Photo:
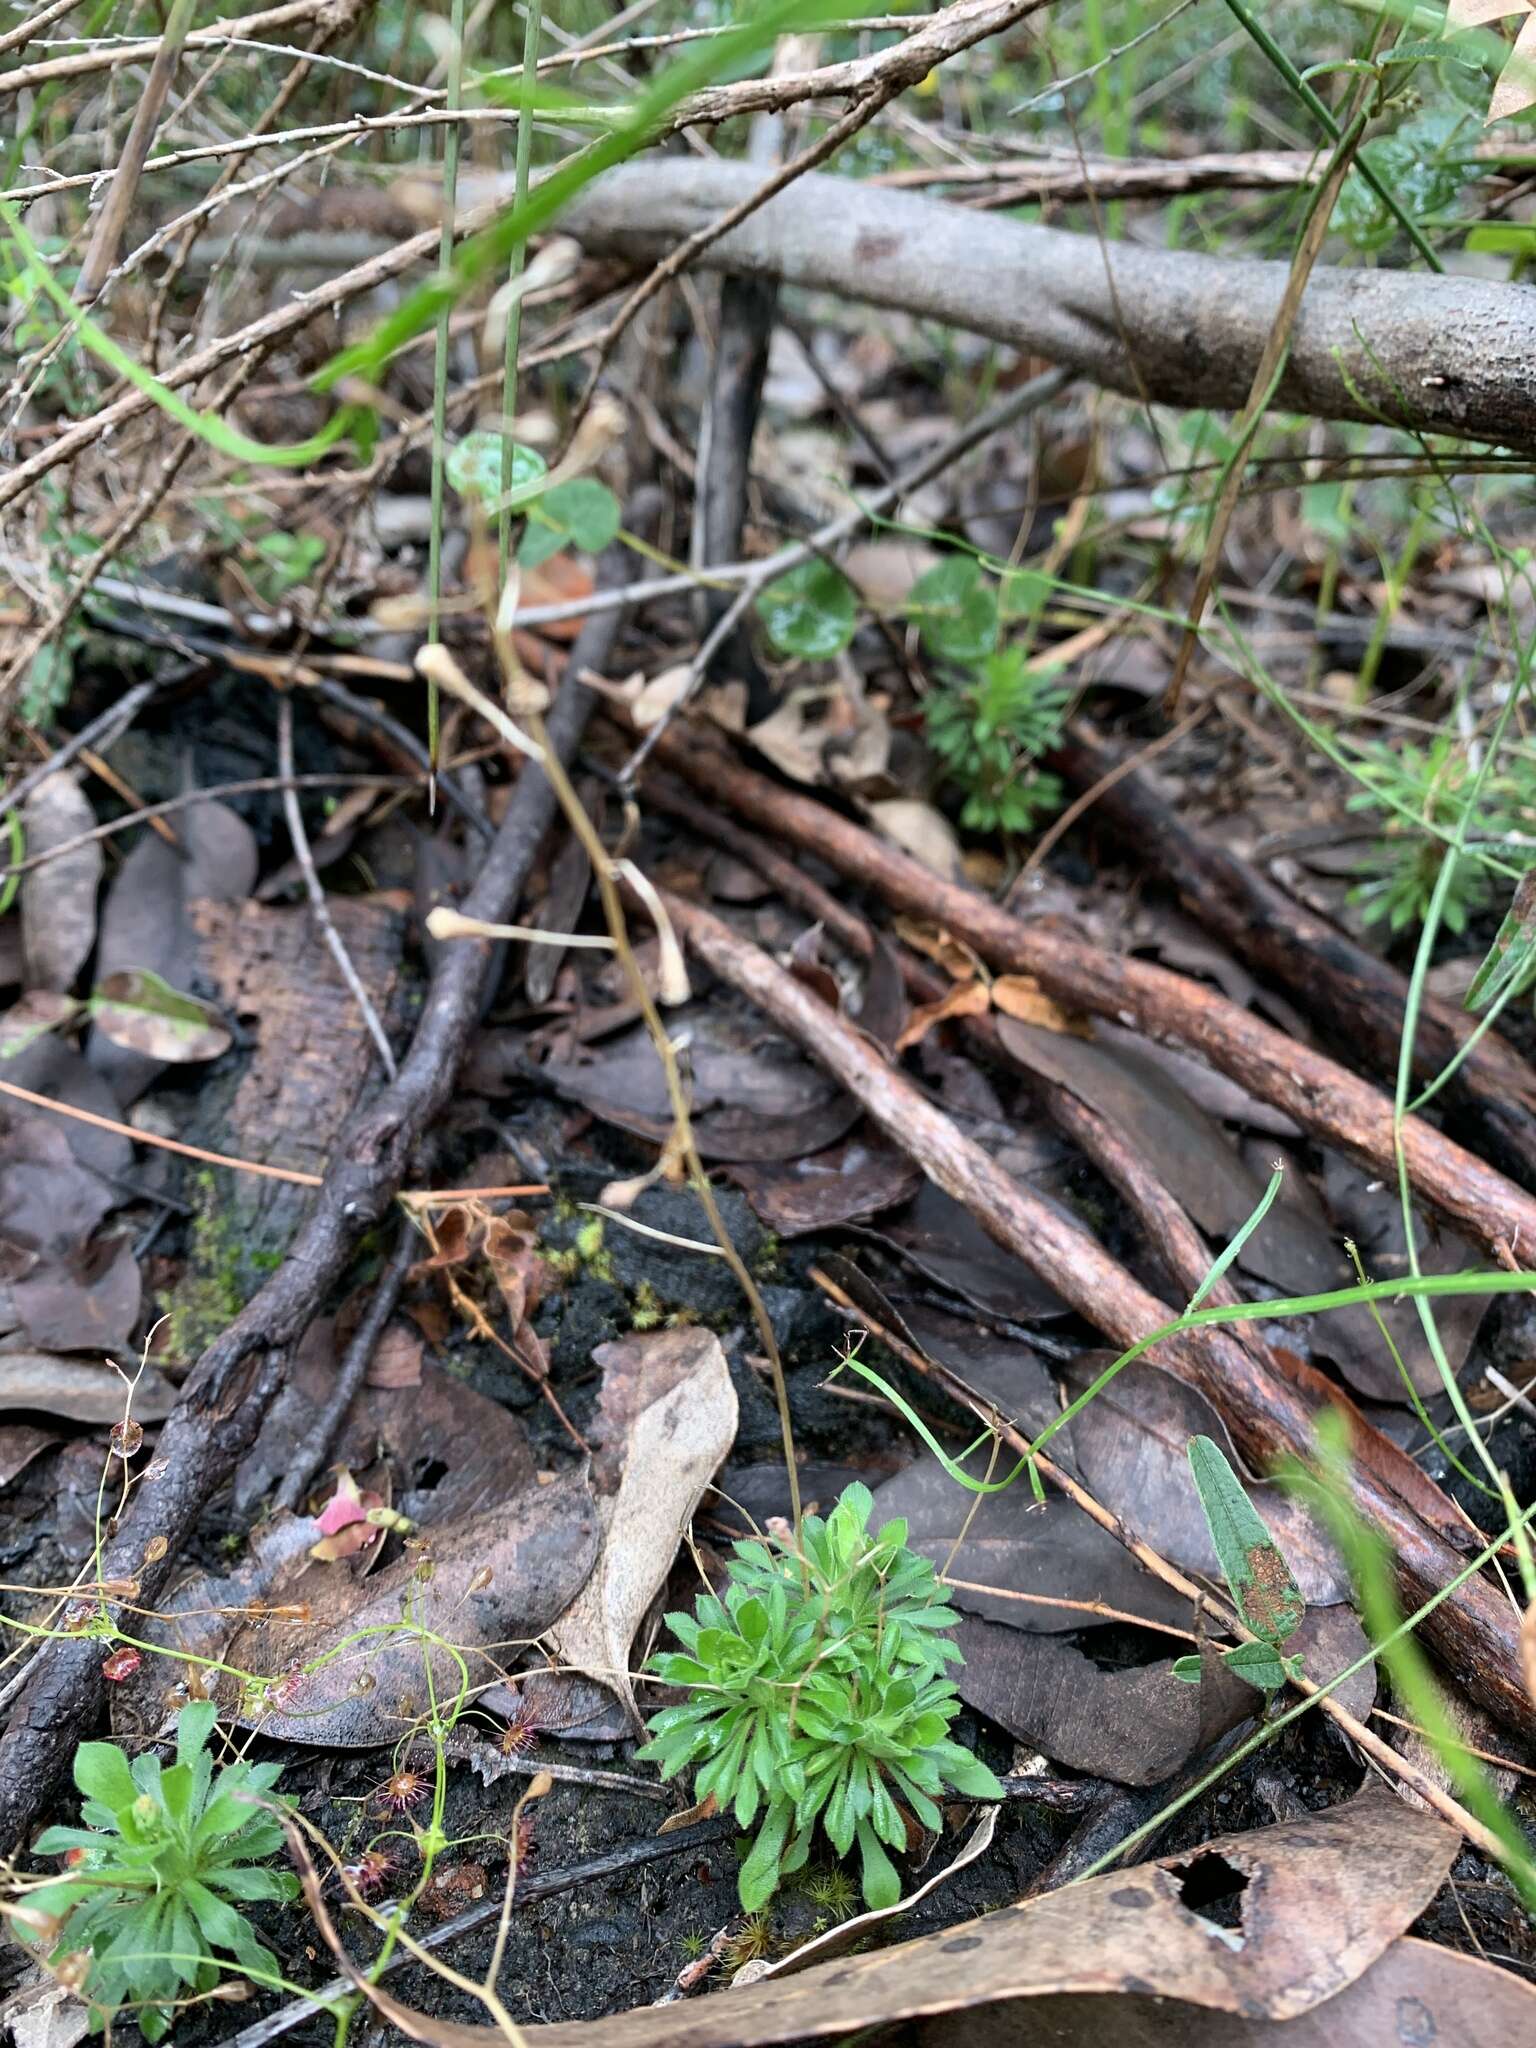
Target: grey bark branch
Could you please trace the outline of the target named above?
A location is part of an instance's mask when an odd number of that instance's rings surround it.
[[[1138,377],[1153,400],[1178,405],[1241,407],[1282,298],[1288,265],[1097,242],[1090,236],[998,219],[925,197],[815,174],[803,178],[700,254],[700,266],[828,291],[977,332],[1074,368],[1109,388],[1136,394]],[[1326,418],[1387,421],[1411,432],[1457,434],[1536,451],[1536,288],[1471,278],[1319,267],[1308,283],[1276,405]],[[758,173],[726,162],[655,158],[619,167],[578,196],[559,223],[594,252],[650,262],[745,197]]]

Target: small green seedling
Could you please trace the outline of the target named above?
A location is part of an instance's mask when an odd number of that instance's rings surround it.
[[[1297,1632],[1305,1616],[1305,1601],[1285,1560],[1219,1446],[1206,1436],[1195,1436],[1187,1446],[1190,1465],[1217,1556],[1233,1600],[1244,1623],[1257,1639],[1224,1651],[1222,1661],[1229,1671],[1265,1693],[1273,1693],[1301,1671],[1301,1656],[1284,1657],[1283,1645]],[[1175,1661],[1174,1675],[1190,1682],[1200,1681],[1201,1658],[1191,1655]]]
[[[642,1758],[659,1762],[664,1779],[696,1764],[695,1798],[713,1798],[756,1836],[739,1875],[740,1900],[749,1914],[763,1908],[785,1876],[804,1867],[818,1826],[841,1858],[860,1849],[863,1895],[872,1908],[896,1903],[901,1885],[886,1848],[906,1848],[909,1816],[925,1829],[941,1827],[939,1800],[947,1786],[966,1797],[993,1801],[1003,1795],[994,1773],[947,1734],[961,1703],[945,1667],[963,1661],[948,1634],[957,1618],[929,1560],[907,1548],[907,1524],[897,1519],[870,1535],[871,1493],[854,1483],[827,1518],[806,1517],[800,1543],[737,1542],[724,1596],[700,1595],[693,1615],[669,1614],[667,1623],[685,1649],[656,1657],[652,1667],[665,1682],[688,1688],[688,1699],[653,1716]]]
[[[277,1963],[233,1901],[286,1900],[298,1895],[293,1875],[261,1866],[283,1843],[283,1830],[266,1803],[282,1766],[236,1762],[215,1772],[208,1744],[218,1712],[212,1703],[198,1701],[183,1708],[177,1725],[177,1762],[165,1770],[154,1752],[130,1761],[118,1746],[105,1742],[84,1742],[74,1756],[74,1781],[83,1795],[82,1827],[48,1827],[33,1845],[40,1854],[63,1854],[72,1861],[64,1877],[25,1894],[28,1925],[47,1915],[61,1923],[52,1964],[83,1951],[91,1958],[83,1993],[93,2004],[93,2031],[120,2005],[138,2005],[140,2028],[148,2042],[158,2042],[171,2026],[176,1999],[212,1990],[225,1967],[221,1951],[253,1977],[268,1984],[279,1978]]]

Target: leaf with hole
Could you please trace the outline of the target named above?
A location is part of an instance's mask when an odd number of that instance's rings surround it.
[[[1198,1434],[1188,1445],[1188,1458],[1215,1549],[1233,1598],[1246,1625],[1267,1644],[1280,1645],[1296,1632],[1305,1615],[1305,1603],[1285,1560],[1218,1445],[1211,1438]]]
[[[98,1027],[112,1042],[171,1064],[197,1063],[219,1057],[232,1043],[231,1034],[208,1003],[174,989],[158,975],[147,969],[128,969],[106,975],[95,987],[86,1005]]]
[[[781,653],[807,659],[831,659],[850,643],[856,626],[856,598],[852,587],[837,569],[819,560],[804,563],[768,585],[757,598],[757,608],[773,644]]]
[[[593,555],[609,544],[618,533],[622,512],[614,493],[595,479],[578,477],[553,486],[531,506],[528,523],[516,553],[521,566],[534,568],[569,546]]]
[[[977,662],[996,649],[998,637],[998,603],[995,590],[972,557],[953,554],[930,570],[914,586],[906,609],[917,625],[927,651],[936,658],[962,664]]]

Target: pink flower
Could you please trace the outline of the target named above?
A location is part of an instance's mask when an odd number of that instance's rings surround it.
[[[408,1518],[393,1512],[378,1493],[361,1490],[347,1468],[338,1467],[336,1491],[316,1519],[322,1540],[311,1547],[309,1555],[321,1561],[335,1561],[357,1554],[377,1541],[383,1528],[407,1530],[412,1526]]]

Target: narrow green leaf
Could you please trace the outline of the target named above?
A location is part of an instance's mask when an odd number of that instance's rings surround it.
[[[1188,1443],[1189,1462],[1216,1552],[1233,1598],[1248,1628],[1267,1643],[1279,1645],[1295,1633],[1305,1616],[1305,1603],[1285,1560],[1217,1443],[1199,1434]]]
[[[1508,989],[1536,977],[1536,866],[1521,876],[1511,904],[1488,953],[1468,986],[1464,1004],[1470,1011],[1484,1008]]]
[[[1201,1302],[1236,1259],[1275,1201],[1284,1180],[1284,1166],[1278,1163],[1273,1168],[1270,1181],[1258,1204],[1213,1264],[1188,1304],[1188,1310],[1197,1309]]]
[[[772,1896],[778,1885],[781,1856],[793,1815],[793,1808],[783,1800],[769,1807],[752,1848],[739,1872],[738,1891],[743,1910],[749,1913],[760,1910]]]

